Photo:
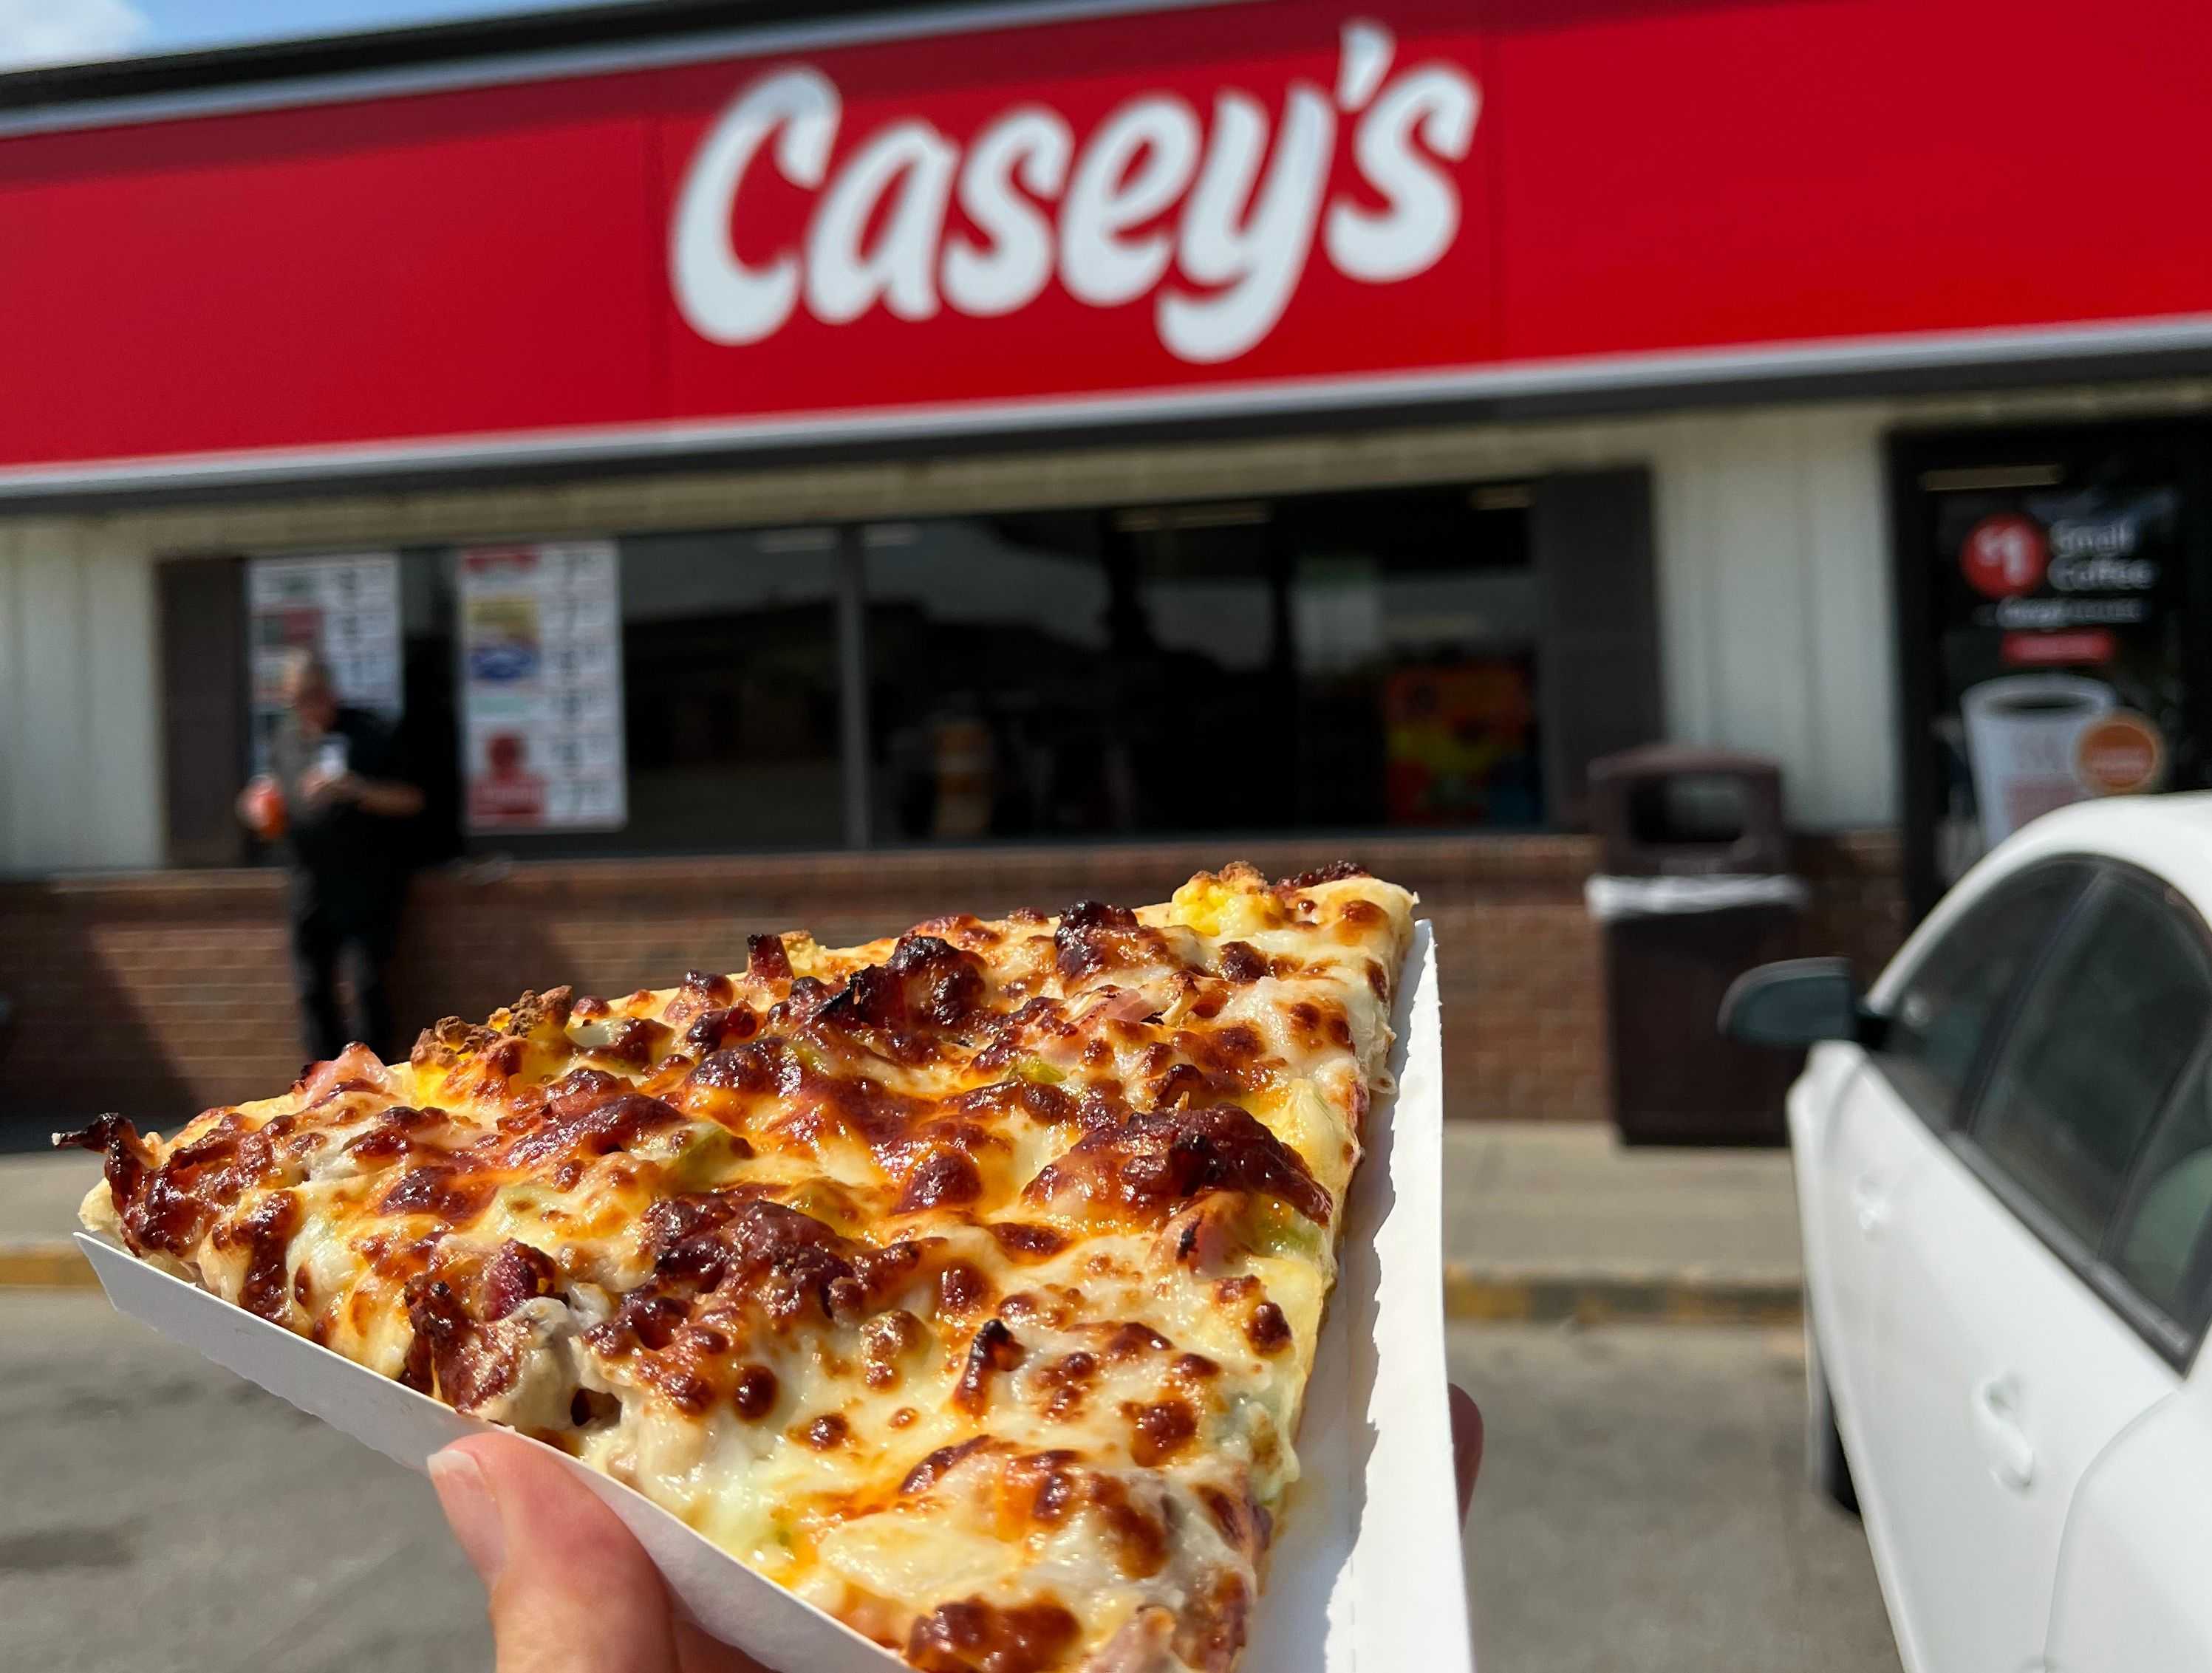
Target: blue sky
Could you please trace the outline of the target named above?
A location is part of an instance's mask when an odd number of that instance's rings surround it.
[[[581,0],[0,0],[0,70],[35,64],[69,63],[292,36],[317,35],[505,12],[546,9]]]

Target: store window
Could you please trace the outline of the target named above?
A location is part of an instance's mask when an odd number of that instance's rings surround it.
[[[804,528],[732,533],[637,536],[622,540],[621,614],[629,813],[624,847],[689,850],[834,846],[842,840],[836,530]]]
[[[872,790],[872,827],[878,841],[975,840],[984,837],[1164,833],[1291,827],[1532,827],[1544,818],[1534,725],[1536,603],[1525,522],[1528,494],[1512,487],[1333,494],[878,524],[862,530]]]
[[[266,743],[282,649],[319,646],[357,700],[394,712],[428,798],[421,858],[501,852],[548,857],[1330,829],[1527,829],[1557,816],[1546,785],[1537,694],[1552,614],[1532,556],[1532,490],[1506,483],[1103,506],[855,524],[529,541],[179,564],[165,613],[176,633],[236,612],[240,777]],[[213,794],[179,813],[177,835],[219,857],[233,827]]]

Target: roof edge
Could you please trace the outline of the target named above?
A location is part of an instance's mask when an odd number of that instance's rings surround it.
[[[61,111],[74,106],[170,95],[215,88],[245,88],[306,80],[588,48],[605,45],[658,42],[754,26],[950,9],[957,0],[602,0],[573,9],[496,15],[334,35],[277,40],[0,72],[0,112]],[[1002,0],[1015,7],[1030,0]]]

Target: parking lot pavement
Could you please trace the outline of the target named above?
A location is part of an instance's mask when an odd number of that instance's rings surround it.
[[[0,1292],[0,1666],[70,1673],[185,1673],[185,1670],[277,1668],[301,1673],[487,1673],[492,1658],[481,1597],[422,1479],[109,1309],[97,1292]]]
[[[94,1293],[0,1292],[0,1664],[62,1673],[132,1673],[268,1665],[295,1673],[483,1673],[491,1664],[480,1598],[420,1479],[109,1310]],[[1894,1673],[1897,1665],[1857,1524],[1814,1502],[1798,1475],[1798,1358],[1790,1337],[1738,1327],[1623,1326],[1577,1332],[1544,1325],[1456,1326],[1454,1369],[1483,1401],[1491,1441],[1474,1518],[1470,1558],[1485,1673],[1692,1673],[1789,1668],[1802,1673]]]
[[[1585,1331],[1529,1325],[1463,1324],[1452,1327],[1453,1375],[1478,1397],[1486,1420],[1486,1453],[1469,1528],[1468,1561],[1480,1662],[1486,1673],[1897,1673],[1899,1663],[1860,1524],[1818,1500],[1803,1482],[1801,1463],[1802,1343],[1794,1331],[1630,1324]]]

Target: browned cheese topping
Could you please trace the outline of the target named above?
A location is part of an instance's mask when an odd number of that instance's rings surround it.
[[[86,1222],[238,1305],[456,1407],[529,1433],[645,1491],[730,1553],[926,1669],[968,1673],[1228,1671],[1243,1647],[1273,1529],[1298,1470],[1292,1443],[1369,1108],[1387,1085],[1389,1000],[1411,933],[1411,896],[1346,865],[1274,882],[1239,864],[1194,878],[1165,905],[935,918],[893,939],[832,951],[800,935],[751,937],[741,967],[612,999],[533,991],[479,1026],[445,1018],[392,1066],[354,1046],[275,1099],[204,1112],[168,1143],[107,1115],[70,1139],[105,1158]]]

